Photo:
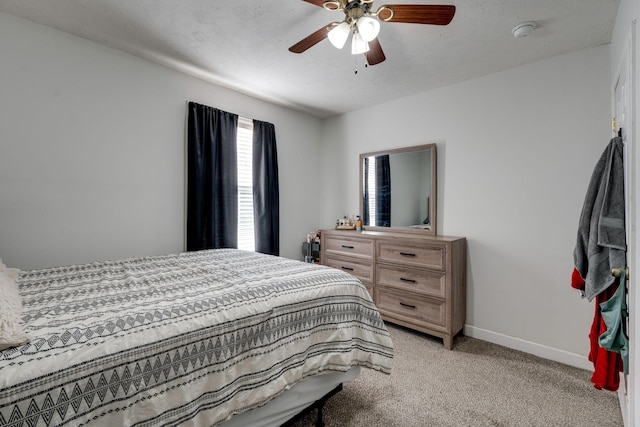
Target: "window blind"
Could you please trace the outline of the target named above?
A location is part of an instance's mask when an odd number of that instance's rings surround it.
[[[369,206],[369,226],[376,226],[376,165],[375,156],[370,156],[368,164],[368,170]]]
[[[238,117],[237,146],[238,196],[238,249],[251,251],[255,251],[254,219],[253,208],[253,185],[252,162],[253,128],[253,120],[242,117]]]

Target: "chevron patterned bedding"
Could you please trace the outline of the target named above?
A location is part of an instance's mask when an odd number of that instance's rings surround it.
[[[236,414],[258,407],[307,377],[362,366],[390,373],[393,349],[391,339],[365,288],[352,276],[334,269],[277,257],[231,249],[220,249],[20,272],[19,285],[23,301],[23,322],[31,343],[0,352],[0,426],[69,425],[139,426],[156,425],[215,425]]]

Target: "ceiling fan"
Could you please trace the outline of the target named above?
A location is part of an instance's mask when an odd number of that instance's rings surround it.
[[[327,37],[335,47],[342,49],[349,35],[353,33],[352,39],[351,54],[357,54],[364,53],[368,64],[375,65],[383,62],[386,58],[377,37],[380,27],[380,21],[387,22],[441,25],[448,25],[455,14],[455,5],[409,5],[393,4],[380,6],[377,11],[373,11],[372,6],[374,0],[303,0],[331,11],[343,11],[346,18],[341,22],[333,22],[323,27],[289,48],[292,53],[302,53]]]

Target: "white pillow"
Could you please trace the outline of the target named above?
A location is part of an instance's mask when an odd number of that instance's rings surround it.
[[[19,273],[19,269],[7,268],[0,259],[0,351],[27,343],[30,339],[24,332],[20,323],[22,307],[21,298],[18,291],[17,278]]]

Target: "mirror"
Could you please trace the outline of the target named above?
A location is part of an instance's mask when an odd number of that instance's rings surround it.
[[[415,232],[436,235],[436,144],[424,145],[360,154],[360,216],[363,222],[363,228],[370,230],[391,228],[395,231]]]

